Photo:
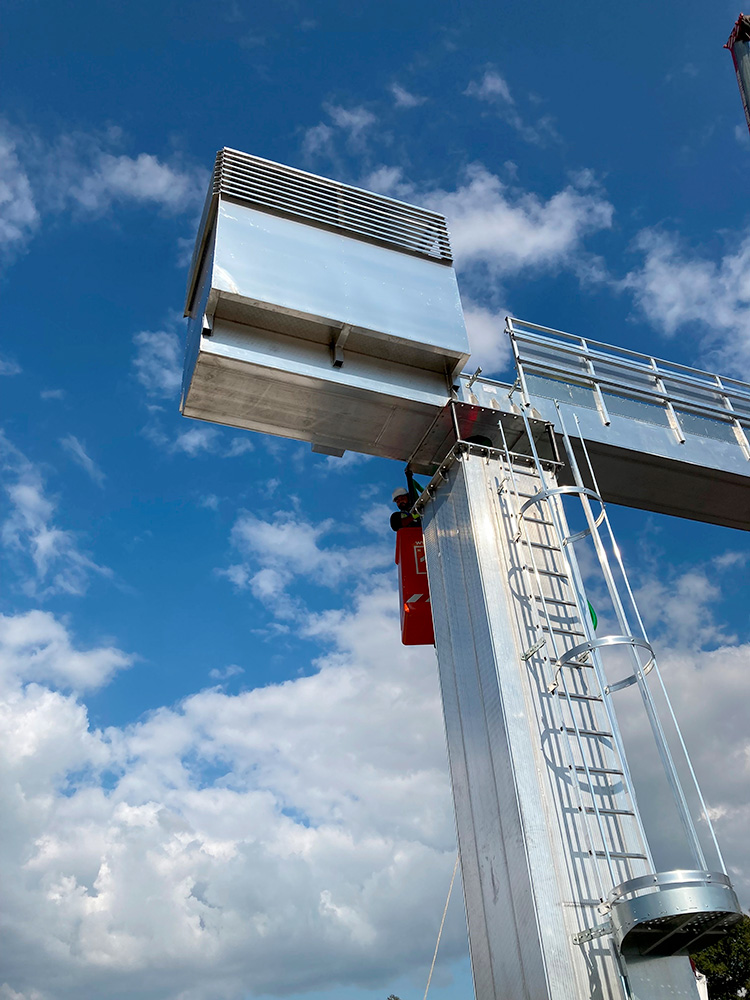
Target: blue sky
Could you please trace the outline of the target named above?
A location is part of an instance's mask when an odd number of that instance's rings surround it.
[[[366,999],[421,996],[456,852],[433,652],[400,647],[388,513],[400,466],[376,459],[315,457],[306,445],[185,421],[177,411],[187,264],[213,157],[225,145],[437,208],[448,215],[475,360],[500,377],[510,376],[501,322],[505,313],[750,380],[750,230],[745,202],[750,141],[725,40],[738,12],[726,3],[632,3],[616,10],[597,3],[504,5],[281,3],[55,4],[9,0],[4,9],[0,127],[1,396],[0,667],[6,746],[3,756],[6,953],[0,979],[1,1000],[63,1000],[71,996],[209,999],[273,995]],[[750,667],[746,534],[617,508],[612,519],[643,601],[745,907],[750,903],[748,702]],[[455,892],[431,995],[450,1000],[471,992],[460,893]]]

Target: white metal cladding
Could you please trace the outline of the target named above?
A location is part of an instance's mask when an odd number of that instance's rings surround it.
[[[395,247],[399,250],[451,264],[453,260],[446,220],[440,214],[381,195],[232,149],[224,148],[218,152],[200,227],[203,233],[220,195],[267,211],[285,215],[363,239]],[[197,245],[192,264],[187,309],[190,309],[195,273],[200,262],[201,247]]]

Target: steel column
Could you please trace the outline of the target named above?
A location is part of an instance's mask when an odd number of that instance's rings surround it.
[[[538,635],[514,537],[516,528],[497,496],[506,486],[507,474],[500,458],[459,453],[424,509],[425,551],[429,577],[475,989],[477,1000],[621,1000],[628,995],[611,937],[605,934],[581,946],[573,936],[605,920],[597,911],[602,895],[603,843],[587,829],[587,808],[581,807],[576,769],[565,762],[564,736],[552,715],[559,710],[559,692],[551,692],[539,668],[540,654],[528,655]],[[661,963],[660,996],[692,996],[685,992],[687,958],[673,958]],[[517,473],[523,489],[533,492],[534,473],[527,468]],[[616,861],[632,875],[646,862]],[[616,830],[627,856],[628,827]],[[631,995],[652,1000],[642,983]],[[671,968],[679,991],[668,994]],[[554,553],[544,552],[554,575]]]

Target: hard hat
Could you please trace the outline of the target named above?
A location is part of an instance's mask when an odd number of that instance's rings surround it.
[[[402,487],[398,487],[393,491],[392,495],[392,499],[395,503],[396,498],[402,496],[408,496],[408,491]]]

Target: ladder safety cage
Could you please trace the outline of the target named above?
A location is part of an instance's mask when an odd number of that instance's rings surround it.
[[[530,425],[531,402],[521,361],[518,374],[525,405],[522,414],[539,486],[530,497],[517,488],[517,464],[506,444],[506,477],[498,492],[511,498],[515,511],[515,543],[527,546],[523,568],[543,639],[524,654],[524,661],[547,651],[542,658],[552,673],[547,689],[567,711],[559,731],[569,736],[570,771],[579,776],[583,818],[591,855],[603,859],[610,887],[604,887],[603,872],[597,872],[601,891],[600,913],[611,913],[611,921],[599,928],[585,928],[574,938],[579,945],[612,932],[621,951],[670,955],[708,944],[740,916],[739,904],[733,891],[707,809],[620,554],[580,427],[578,431],[593,490],[585,486],[560,405],[555,401],[558,425],[575,486],[562,488],[547,484],[548,469],[538,455]],[[656,872],[614,708],[613,694],[636,685],[695,871]],[[556,549],[566,568],[553,574],[567,586],[566,605],[575,609],[576,632],[553,627],[555,596],[548,596],[539,581],[549,571],[539,567],[528,530],[532,508],[554,536]],[[575,545],[586,537],[592,542],[617,626],[616,634],[596,636]],[[711,871],[648,680],[654,676],[677,740],[677,749],[685,766],[720,871]],[[563,500],[579,499],[586,524],[584,531],[569,531]],[[611,666],[604,655],[615,650],[627,653],[631,665],[626,675],[610,682]],[[600,792],[603,775],[615,780],[604,803]],[[606,746],[609,758],[592,759],[590,745],[595,740],[599,754]],[[622,863],[641,865],[621,879]],[[612,551],[620,585],[612,568],[607,548]],[[593,846],[592,833],[598,833],[599,849]],[[576,709],[584,702],[589,716]]]

